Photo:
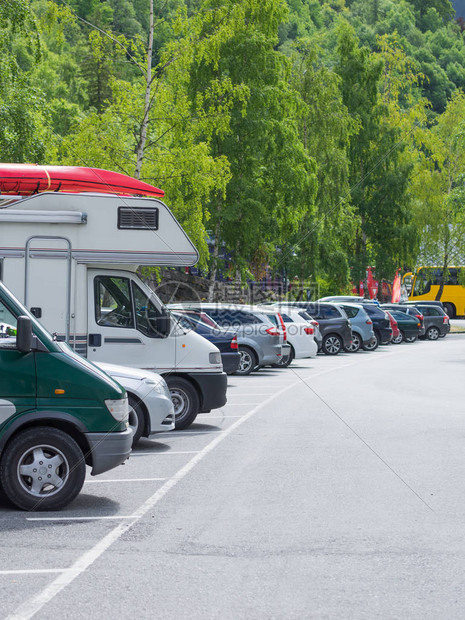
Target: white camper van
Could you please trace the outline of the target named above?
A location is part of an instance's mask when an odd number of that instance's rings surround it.
[[[65,340],[79,353],[96,362],[106,362],[152,370],[163,375],[170,389],[176,415],[176,428],[187,428],[199,413],[225,405],[227,382],[218,349],[193,331],[186,332],[173,320],[155,293],[138,278],[136,271],[139,265],[192,266],[198,259],[198,252],[166,205],[158,199],[121,196],[112,194],[46,192],[28,196],[0,196],[0,278],[50,331],[55,333],[58,339]]]

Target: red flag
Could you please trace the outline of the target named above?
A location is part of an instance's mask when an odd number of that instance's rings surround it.
[[[378,281],[374,280],[371,267],[368,267],[367,272],[367,286],[370,297],[370,299],[372,299],[376,298],[378,291]]]
[[[392,291],[392,297],[391,299],[392,303],[396,303],[400,301],[401,293],[401,277],[399,271],[397,269],[393,284]]]

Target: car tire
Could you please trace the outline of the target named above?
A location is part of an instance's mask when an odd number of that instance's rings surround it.
[[[250,348],[246,346],[239,346],[240,359],[239,363],[239,367],[234,374],[244,376],[249,375],[256,367],[258,371],[258,364],[256,355],[254,351]]]
[[[373,344],[369,345],[364,345],[362,346],[363,350],[368,351],[373,351],[377,349],[380,343],[380,339],[378,333],[376,332],[374,332],[375,341]]]
[[[455,309],[453,305],[453,304],[445,302],[443,305],[444,310],[449,317],[450,318],[455,318]]]
[[[350,346],[348,347],[343,347],[346,352],[354,353],[360,350],[360,349],[362,345],[362,340],[360,336],[355,332],[353,332],[352,335],[352,342]]]
[[[430,340],[436,340],[440,337],[440,333],[439,329],[435,326],[430,326],[427,331],[426,333],[426,337]]]
[[[281,361],[276,364],[273,364],[273,367],[286,368],[290,365],[295,358],[295,353],[293,348],[291,344],[291,350],[289,355],[286,359],[286,361]]]
[[[167,377],[166,380],[171,396],[174,408],[175,416],[175,430],[181,430],[187,428],[194,422],[198,414],[200,406],[198,393],[193,385],[187,380],[181,377]]]
[[[340,353],[343,348],[343,342],[340,336],[336,334],[328,334],[323,338],[322,348],[323,352],[327,355],[336,355]]]
[[[404,332],[402,332],[403,336],[403,340],[408,343],[412,343],[416,341],[417,340],[417,336],[406,336]]]
[[[9,500],[18,508],[29,511],[42,511],[59,510],[71,502],[80,492],[84,482],[86,470],[84,455],[76,441],[67,433],[52,427],[34,427],[21,432],[13,438],[4,450],[0,465],[0,484]]]
[[[143,406],[140,400],[129,394],[128,400],[129,404],[129,425],[133,432],[133,438],[132,447],[134,448],[137,444],[144,430],[146,422],[145,414]]]
[[[400,344],[404,340],[402,332],[399,332],[399,335],[395,337],[392,338],[391,341],[392,344]]]

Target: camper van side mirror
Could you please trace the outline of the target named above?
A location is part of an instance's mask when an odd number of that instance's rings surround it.
[[[16,346],[19,351],[26,353],[31,351],[32,349],[33,334],[32,331],[32,323],[31,319],[27,316],[19,316],[17,319],[17,325]]]
[[[165,338],[169,336],[171,329],[171,321],[169,313],[163,307],[162,313],[157,319],[157,331],[161,338]]]

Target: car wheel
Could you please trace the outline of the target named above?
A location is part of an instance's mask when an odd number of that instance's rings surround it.
[[[426,333],[426,337],[430,340],[436,340],[439,338],[440,334],[439,330],[436,326],[433,326],[429,327]]]
[[[453,305],[454,304],[448,303],[447,302],[443,304],[444,310],[449,317],[450,318],[455,318],[455,309]]]
[[[391,343],[395,344],[399,344],[403,341],[403,337],[402,332],[399,332],[399,334],[391,339]]]
[[[380,339],[377,333],[378,332],[374,332],[374,342],[371,344],[363,345],[363,350],[368,351],[373,351],[377,349],[380,343]]]
[[[404,338],[405,342],[410,343],[415,342],[417,340],[417,336],[405,336],[405,334],[403,334],[403,340]]]
[[[129,394],[128,400],[129,404],[129,425],[133,432],[133,438],[132,447],[134,447],[138,442],[144,430],[146,420],[143,407],[140,400],[136,398]]]
[[[4,451],[0,466],[0,483],[8,499],[20,509],[31,511],[57,510],[62,508],[74,499],[82,488],[85,477],[85,462],[83,454],[77,442],[65,432],[51,427],[35,427],[22,432],[9,443]]]
[[[337,355],[343,348],[343,343],[341,338],[336,334],[328,334],[323,340],[322,348],[323,352],[327,355]]]
[[[196,390],[190,382],[180,377],[167,377],[166,381],[169,388],[174,408],[175,418],[175,430],[181,430],[187,428],[193,423],[196,418],[199,411],[199,398]]]
[[[351,352],[353,353],[359,351],[362,345],[362,341],[359,335],[355,332],[353,332],[352,335],[352,342],[350,346],[343,348],[347,352]]]
[[[256,355],[251,348],[244,346],[239,347],[240,358],[239,367],[235,374],[238,375],[249,375],[257,366],[257,362]]]

